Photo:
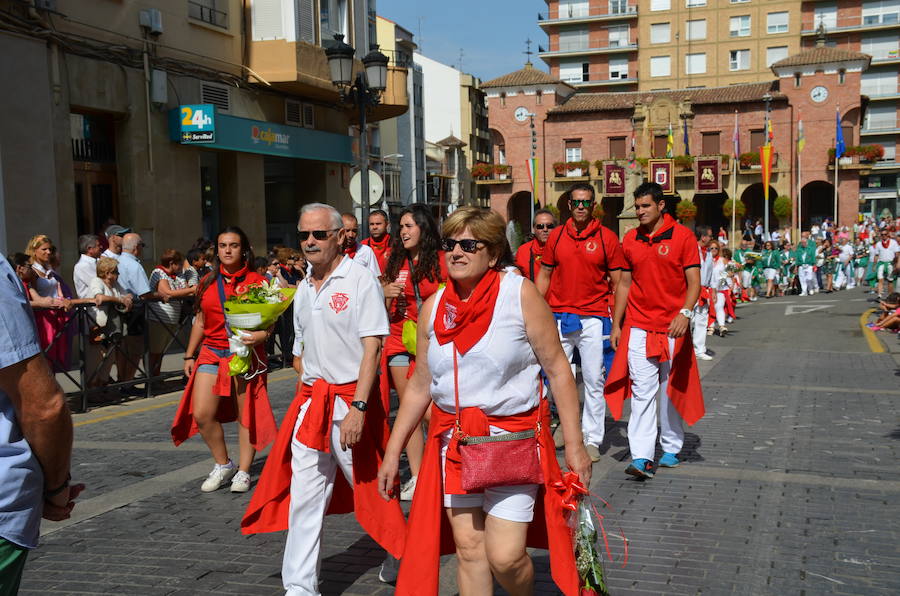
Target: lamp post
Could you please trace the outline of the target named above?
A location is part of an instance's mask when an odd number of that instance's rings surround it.
[[[332,82],[339,89],[341,102],[358,108],[360,137],[359,147],[360,195],[362,210],[362,220],[365,224],[361,226],[362,238],[368,237],[368,219],[370,210],[367,125],[366,118],[368,109],[377,105],[386,87],[388,57],[378,51],[377,46],[362,59],[364,70],[358,72],[354,78],[353,72],[354,48],[343,41],[343,35],[335,33],[333,45],[325,49]]]

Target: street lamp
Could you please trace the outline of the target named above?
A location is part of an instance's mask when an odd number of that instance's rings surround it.
[[[362,60],[364,70],[353,76],[353,61],[355,49],[343,41],[343,35],[335,33],[333,42],[325,51],[332,82],[339,89],[341,102],[358,108],[360,136],[359,149],[360,197],[362,208],[362,221],[366,223],[361,228],[363,238],[368,236],[368,221],[370,206],[368,167],[368,146],[366,116],[369,108],[377,105],[387,85],[387,67],[389,59],[375,47]]]

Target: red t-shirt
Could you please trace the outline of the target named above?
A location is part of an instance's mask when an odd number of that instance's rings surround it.
[[[397,341],[401,338],[404,321],[408,319],[417,322],[418,318],[418,309],[413,281],[409,271],[408,260],[402,266],[398,274],[397,280],[405,279],[404,291],[392,301],[389,313],[390,329],[390,338]],[[423,302],[438,290],[441,284],[445,284],[448,279],[445,254],[443,251],[438,251],[438,259],[440,270],[440,280],[431,281],[425,276],[418,284],[419,296]]]
[[[200,308],[204,318],[204,344],[215,349],[228,350],[228,338],[231,334],[226,332],[224,315],[220,301],[217,285],[214,281],[205,291],[201,298]],[[237,276],[231,277],[221,276],[226,299],[235,294],[235,286],[266,281],[266,278],[253,271],[242,270],[243,274],[239,271]]]
[[[391,238],[391,234],[385,234],[381,242],[377,242],[371,237],[364,239],[361,243],[368,246],[373,250],[381,272],[385,272],[387,262],[390,252]]]
[[[545,245],[541,245],[535,237],[529,242],[522,245],[518,248],[515,258],[515,263],[522,275],[534,282],[538,274]]]
[[[694,234],[687,228],[677,223],[671,216],[664,214],[663,226],[652,237],[645,234],[641,228],[632,229],[625,235],[622,246],[627,265],[626,269],[631,271],[632,280],[628,296],[625,317],[626,324],[649,331],[665,332],[684,304],[687,287],[685,271],[692,267],[700,267],[700,259]]]
[[[598,220],[592,220],[584,230],[577,233],[570,218],[565,224],[553,229],[545,245],[541,264],[554,269],[546,297],[551,310],[558,313],[572,313],[580,315],[610,317],[611,288],[608,277],[609,271],[625,269],[626,265],[616,233],[600,224]]]

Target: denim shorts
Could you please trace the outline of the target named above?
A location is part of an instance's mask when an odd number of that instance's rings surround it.
[[[218,374],[218,365],[209,363],[205,364],[201,364],[197,369],[197,373],[211,374],[216,375]],[[231,353],[228,349],[223,350],[212,348],[208,346],[204,346],[222,359],[226,357]]]
[[[388,367],[395,367],[410,366],[411,362],[412,356],[409,352],[403,352],[395,354],[388,357],[387,361]]]

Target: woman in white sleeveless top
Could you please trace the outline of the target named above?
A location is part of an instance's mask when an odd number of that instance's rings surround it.
[[[418,352],[428,358],[420,358],[397,417],[379,474],[379,487],[384,498],[392,498],[403,445],[430,405],[432,414],[428,439],[408,526],[407,540],[395,594],[436,594],[440,537],[440,503],[445,509],[457,554],[460,595],[491,593],[494,578],[511,594],[531,594],[535,575],[526,549],[526,534],[534,514],[536,495],[542,499],[547,537],[554,559],[553,578],[566,594],[577,592],[577,570],[565,558],[564,549],[572,547],[559,532],[562,510],[554,508],[546,470],[544,484],[493,487],[477,492],[459,489],[460,467],[445,457],[456,446],[452,431],[456,417],[456,388],[465,430],[466,414],[477,414],[490,435],[516,431],[549,417],[546,400],[541,400],[539,373],[542,367],[551,385],[565,437],[566,464],[588,486],[591,462],[583,446],[576,389],[570,366],[561,347],[553,316],[533,283],[517,275],[499,271],[501,257],[507,249],[504,220],[494,212],[466,206],[457,210],[444,222],[443,233],[450,284],[423,303],[418,330]],[[560,477],[548,423],[541,427],[538,453],[556,482]],[[558,519],[547,517],[553,508]]]

